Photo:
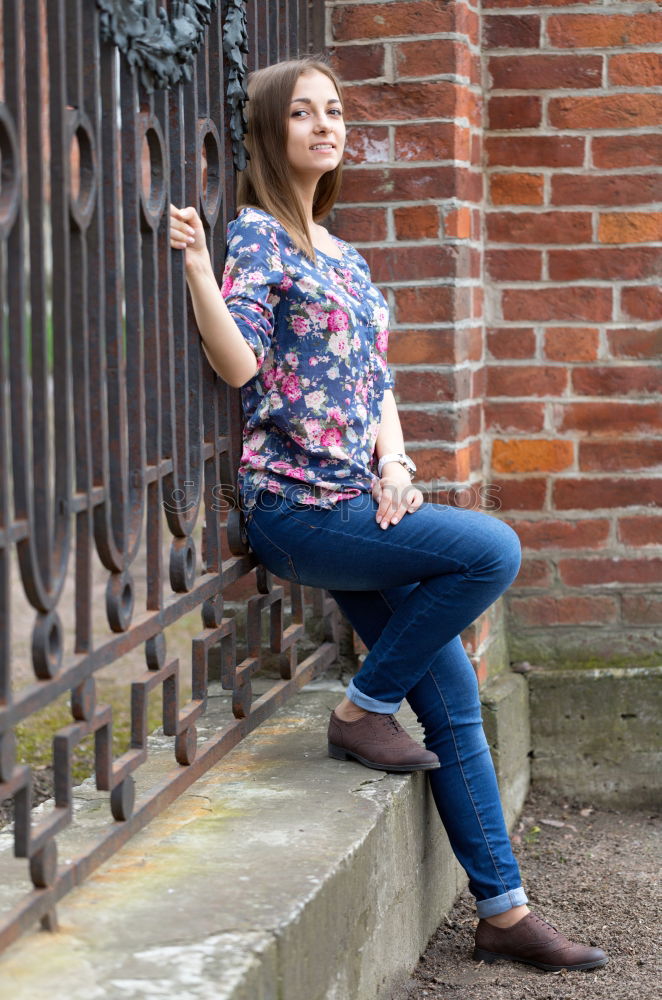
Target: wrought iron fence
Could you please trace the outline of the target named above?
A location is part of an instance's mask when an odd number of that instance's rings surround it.
[[[187,294],[181,255],[168,250],[167,203],[199,205],[216,274],[222,270],[226,221],[234,215],[234,163],[241,166],[243,97],[247,70],[322,47],[323,1],[189,0],[159,6],[152,0],[3,0],[0,114],[0,324],[0,799],[14,802],[14,855],[28,859],[32,888],[2,917],[0,947],[37,921],[53,930],[56,902],[217,761],[299,687],[335,658],[334,604],[325,594],[277,585],[247,550],[231,500],[240,443],[239,394],[219,381],[203,358]],[[96,788],[109,794],[108,826],[101,838],[66,865],[58,863],[56,835],[72,823],[72,756],[77,743],[93,738]],[[16,757],[15,727],[69,691],[71,722],[53,736],[54,801],[36,822],[31,813],[33,769]],[[130,746],[117,757],[112,750],[112,710],[97,697],[97,674],[132,650],[144,651],[144,665],[130,681]],[[149,693],[161,689],[163,734],[172,737],[177,765],[168,778],[136,798],[133,774],[147,758]],[[195,723],[205,711],[210,671],[232,696],[232,719],[199,746]],[[190,643],[190,668],[167,653],[166,630],[196,608],[202,625]],[[300,662],[305,603],[327,622],[326,639]],[[10,611],[21,599],[30,610],[30,648],[18,655]],[[253,701],[251,680],[270,653],[279,661],[280,675]],[[241,580],[243,617],[227,613],[223,596]],[[190,675],[190,698],[181,705],[180,681]],[[106,579],[101,612],[98,589],[99,574]],[[261,619],[270,618],[266,641]]]

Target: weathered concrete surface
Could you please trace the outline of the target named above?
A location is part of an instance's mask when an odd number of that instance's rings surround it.
[[[662,629],[658,621],[654,627],[650,620],[625,627],[621,623],[592,625],[564,625],[523,627],[510,612],[506,620],[506,631],[511,661],[528,661],[535,664],[547,664],[551,667],[564,669],[574,665],[588,669],[596,669],[608,665],[617,668],[644,666],[658,666],[662,657]]]
[[[647,668],[576,670],[534,670],[529,673],[531,725],[533,755],[531,776],[534,783],[543,784],[553,793],[578,796],[597,803],[620,808],[659,805],[662,793],[662,667]]]
[[[487,683],[482,690],[484,728],[490,747],[497,775],[506,821],[510,827],[520,812],[529,788],[531,740],[529,718],[529,695],[526,680],[520,675],[508,673],[498,676]]]
[[[424,774],[397,776],[329,759],[326,754],[327,712],[339,699],[342,688],[330,682],[309,686],[243,743],[58,906],[60,931],[53,936],[36,930],[13,945],[0,960],[0,993],[18,1000],[128,1000],[150,997],[188,1000],[374,1000],[407,975],[467,879],[453,858]],[[59,838],[61,864],[80,850],[82,841],[108,821],[107,797],[87,783],[78,789],[76,827]],[[505,745],[508,731],[521,729],[523,723],[502,725],[498,714],[511,710],[504,688],[490,699],[501,764],[516,758]],[[171,741],[157,738],[140,780],[148,783],[173,766]],[[25,870],[25,862],[12,861],[9,837],[0,835],[0,877],[5,903],[12,894],[12,872]],[[204,721],[211,730],[228,704],[220,696]],[[415,734],[419,731],[411,713],[404,708],[399,717]]]

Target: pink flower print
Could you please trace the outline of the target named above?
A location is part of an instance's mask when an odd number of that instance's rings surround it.
[[[335,309],[328,313],[328,329],[335,331],[343,331],[348,329],[349,324],[347,315],[342,309]]]
[[[306,394],[305,399],[305,404],[309,410],[320,410],[326,402],[326,392],[322,389],[318,389]]]
[[[377,326],[383,329],[388,326],[389,314],[388,309],[382,306],[377,308],[376,309],[374,315],[374,321]]]
[[[386,353],[388,345],[388,329],[383,329],[378,332],[376,339],[376,346],[378,351],[382,353]]]
[[[328,315],[319,303],[311,303],[304,306],[304,308],[312,324],[320,329],[326,329],[327,327]]]
[[[349,357],[350,349],[350,344],[346,335],[342,333],[335,333],[329,338],[328,345],[328,349],[333,354],[345,358]]]
[[[345,290],[356,299],[361,299],[360,291],[352,281],[353,276],[351,271],[345,271],[343,274]]]
[[[247,447],[255,451],[261,449],[264,443],[266,436],[266,432],[263,430],[257,430],[251,434],[247,441]]]
[[[285,360],[289,366],[295,369],[299,366],[299,358],[297,354],[293,352],[288,352],[285,356]]]
[[[225,298],[229,295],[233,287],[234,283],[232,277],[228,275],[228,276],[224,278],[221,288],[221,295]]]
[[[262,377],[262,381],[266,389],[271,389],[275,383],[276,379],[276,374],[273,369],[269,369],[264,371]]]
[[[301,316],[294,316],[291,321],[293,330],[297,335],[301,336],[307,333],[310,328],[309,320]]]
[[[284,275],[281,281],[281,288],[286,290],[292,287],[293,283],[291,279],[288,275]]]
[[[323,433],[321,437],[321,444],[328,447],[339,446],[342,442],[342,435],[339,428],[334,427],[330,428],[327,428]]]
[[[301,398],[302,393],[299,382],[299,378],[295,374],[291,374],[282,379],[281,390],[289,401],[293,402]]]
[[[333,407],[328,410],[328,419],[335,422],[341,426],[345,426],[347,423],[346,417],[340,409],[336,407]]]
[[[319,443],[322,431],[322,428],[319,420],[309,418],[305,418],[302,422],[302,425],[309,443],[315,444]]]
[[[361,341],[358,333],[355,333],[353,338],[352,345],[354,350],[357,351],[359,350],[361,345]]]
[[[293,466],[287,462],[283,461],[277,461],[272,464],[273,469],[289,477],[301,480],[305,479],[305,470]]]

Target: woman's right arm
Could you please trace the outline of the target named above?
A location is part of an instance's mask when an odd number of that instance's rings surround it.
[[[246,341],[229,311],[220,290],[212,269],[201,220],[193,207],[178,209],[170,205],[170,248],[184,251],[186,276],[197,324],[205,353],[213,369],[231,386],[240,387],[250,380],[256,373],[258,367],[255,353]]]

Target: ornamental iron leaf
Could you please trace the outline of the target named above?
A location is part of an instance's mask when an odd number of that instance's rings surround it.
[[[233,151],[233,162],[236,170],[242,170],[246,168],[249,156],[243,141],[247,126],[245,107],[247,99],[247,77],[246,56],[248,52],[248,42],[245,6],[243,0],[229,0],[226,16],[223,27],[223,49],[228,69],[228,77],[226,99],[230,114],[229,125]]]
[[[210,23],[216,0],[172,0],[170,16],[161,6],[156,10],[155,0],[96,0],[100,13],[101,36],[103,40],[113,42],[126,57],[130,65],[138,70],[141,82],[148,92],[173,86],[191,79],[193,62],[202,42],[206,26]]]

